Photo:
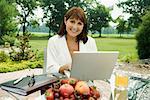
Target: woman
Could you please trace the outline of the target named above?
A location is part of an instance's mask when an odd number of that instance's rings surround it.
[[[88,36],[87,35],[87,20],[84,11],[79,7],[72,7],[71,9],[67,11],[67,12],[64,16],[63,22],[58,32],[58,35],[56,35],[50,38],[48,42],[47,51],[47,69],[46,69],[48,73],[53,73],[57,72],[64,73],[64,70],[69,70],[71,67],[72,60],[72,56],[74,51],[97,51],[97,49],[96,44],[94,39]]]

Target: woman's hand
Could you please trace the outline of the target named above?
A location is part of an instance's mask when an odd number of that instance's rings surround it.
[[[61,66],[59,70],[59,73],[64,74],[64,70],[71,70],[71,65],[70,64],[66,64],[66,65]]]

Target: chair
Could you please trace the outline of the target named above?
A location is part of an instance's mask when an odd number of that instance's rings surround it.
[[[44,48],[44,59],[43,70],[43,74],[46,74],[46,70],[47,62],[47,48]]]

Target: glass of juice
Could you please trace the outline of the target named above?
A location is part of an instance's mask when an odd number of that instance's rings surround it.
[[[127,88],[128,86],[128,75],[122,72],[116,72],[115,75],[115,87],[122,88]]]
[[[125,72],[124,74],[123,71],[116,71],[115,74],[115,84],[114,95],[115,99],[113,100],[128,100],[128,88],[127,90],[128,86],[128,76]]]

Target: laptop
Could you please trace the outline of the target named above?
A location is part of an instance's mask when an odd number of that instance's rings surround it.
[[[87,80],[85,81],[92,80],[101,80],[110,79],[112,73],[115,65],[116,64],[119,52],[117,51],[100,51],[96,52],[74,52],[72,59],[72,65],[70,75],[70,77],[72,77],[82,80]]]

